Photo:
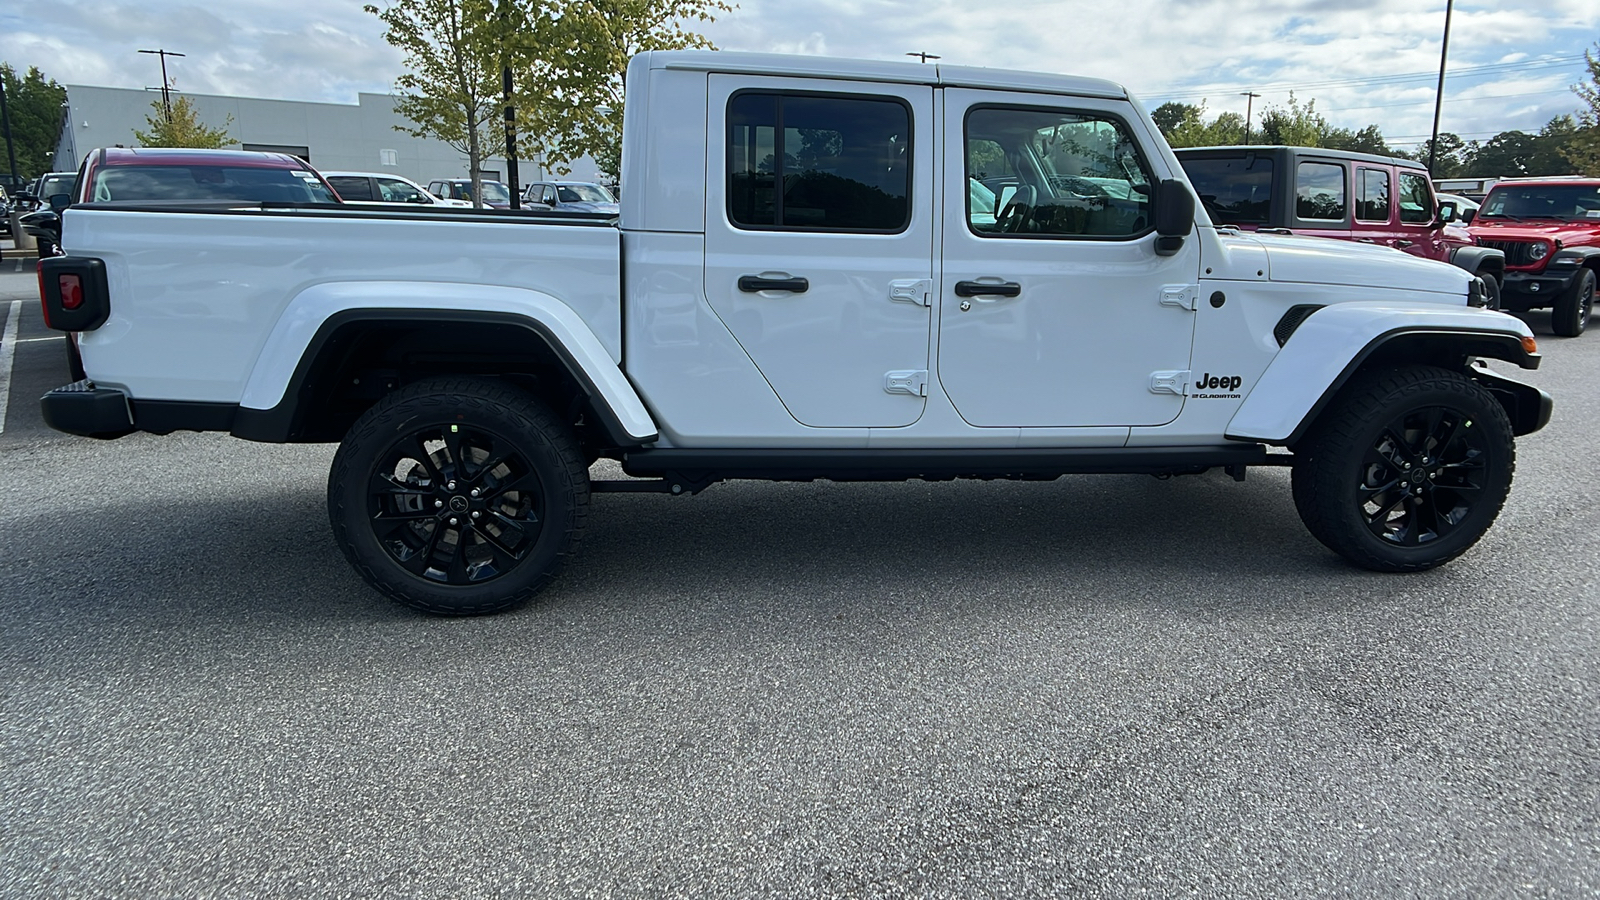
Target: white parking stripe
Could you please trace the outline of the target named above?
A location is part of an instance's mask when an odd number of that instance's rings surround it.
[[[14,351],[23,304],[23,300],[15,300],[11,302],[3,334],[0,334],[0,434],[4,433],[6,414],[9,403],[10,382],[14,358]]]

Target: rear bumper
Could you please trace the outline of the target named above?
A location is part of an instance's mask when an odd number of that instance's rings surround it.
[[[42,416],[46,424],[55,430],[70,434],[107,439],[121,437],[136,430],[128,397],[121,391],[98,387],[86,379],[48,391],[40,400]]]

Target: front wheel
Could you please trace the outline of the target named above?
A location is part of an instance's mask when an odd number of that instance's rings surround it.
[[[389,395],[357,419],[334,457],[328,487],[330,521],[337,541],[353,566],[373,587],[406,605],[441,615],[474,615],[501,611],[524,602],[545,586],[575,551],[587,513],[589,490],[587,470],[572,432],[534,398],[510,386],[486,379],[456,378],[421,382]]]
[[[1297,448],[1292,483],[1297,510],[1308,529],[1320,542],[1360,567],[1383,572],[1421,571],[1446,563],[1474,545],[1493,523],[1508,494],[1514,469],[1513,433],[1508,417],[1494,397],[1464,374],[1434,367],[1416,366],[1371,375],[1347,388]]]
[[[1572,285],[1556,299],[1552,309],[1552,330],[1557,336],[1572,337],[1582,334],[1586,328],[1592,313],[1596,289],[1596,277],[1593,270],[1584,269],[1579,272]]]

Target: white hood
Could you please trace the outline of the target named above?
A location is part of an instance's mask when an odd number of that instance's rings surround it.
[[[1464,296],[1473,275],[1451,264],[1422,258],[1387,247],[1333,239],[1256,233],[1249,235],[1266,250],[1269,281],[1400,289],[1449,294],[1458,299]]]

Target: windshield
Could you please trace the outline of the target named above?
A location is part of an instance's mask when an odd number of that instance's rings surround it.
[[[486,180],[482,182],[483,202],[487,204],[503,204],[509,206],[510,202],[510,193],[505,185],[497,181],[490,181]],[[471,200],[471,181],[466,181],[458,185],[458,199]]]
[[[199,166],[109,166],[97,170],[91,202],[194,200],[333,203],[338,202],[312,171],[253,167]]]
[[[1263,224],[1269,221],[1274,161],[1269,157],[1252,153],[1246,156],[1227,158],[1180,158],[1182,165],[1202,202],[1216,224]]]
[[[46,175],[41,181],[38,196],[43,201],[47,201],[51,196],[70,192],[71,184],[75,177],[74,173]]]
[[[605,188],[596,184],[568,184],[556,186],[560,202],[568,203],[581,202],[611,203],[616,201]]]
[[[1478,213],[1477,218],[1544,219],[1564,220],[1585,219],[1600,219],[1600,185],[1590,184],[1558,185],[1497,186],[1488,195]]]

